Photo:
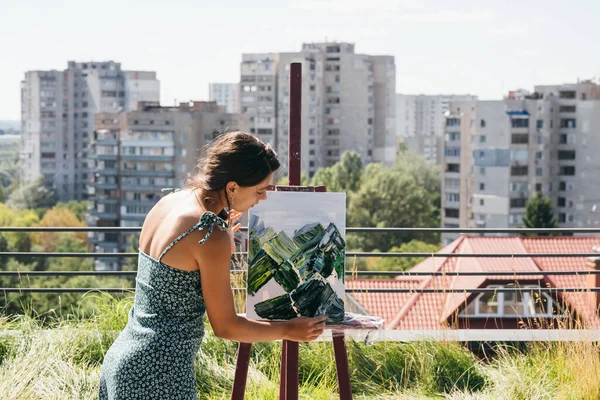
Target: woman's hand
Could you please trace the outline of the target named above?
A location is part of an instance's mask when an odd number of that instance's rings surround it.
[[[229,227],[228,231],[230,235],[231,245],[231,252],[234,253],[236,252],[235,237],[235,233],[241,228],[241,224],[237,222],[241,218],[242,214],[236,210],[232,209],[229,213]]]
[[[307,342],[315,340],[323,333],[326,317],[324,316],[311,318],[305,317],[300,317],[285,321],[285,335],[284,339],[297,342]]]

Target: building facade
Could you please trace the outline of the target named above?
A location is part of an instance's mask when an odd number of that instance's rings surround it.
[[[22,134],[21,145],[21,181],[26,182],[44,176],[48,184],[52,186],[61,201],[87,199],[87,183],[90,178],[87,161],[89,154],[88,146],[94,130],[95,117],[96,113],[117,112],[133,109],[138,100],[159,101],[159,85],[154,72],[145,72],[123,71],[120,64],[112,61],[106,62],[70,62],[64,71],[28,71],[21,85]]]
[[[446,122],[442,207],[442,227],[472,227],[501,228],[522,226],[526,202],[539,191],[551,201],[560,227],[597,227],[600,223],[595,210],[600,198],[597,194],[600,189],[600,161],[594,154],[600,146],[600,139],[596,133],[600,128],[600,85],[590,81],[573,84],[536,87],[534,93],[508,97],[499,101],[452,102]],[[456,234],[445,234],[442,239],[447,243],[457,238]]]
[[[93,178],[87,189],[90,201],[87,221],[90,226],[121,227],[141,227],[145,217],[160,198],[162,188],[181,188],[188,174],[194,170],[204,145],[224,131],[249,130],[248,118],[242,115],[226,113],[214,102],[181,103],[179,107],[164,107],[149,103],[140,103],[140,109],[126,113],[102,113],[97,115],[91,153]],[[98,233],[89,235],[90,251],[101,252],[126,251],[131,245],[132,233]],[[96,270],[114,270],[120,267],[119,259],[105,257],[96,260]]]
[[[467,95],[414,95],[396,94],[396,131],[399,141],[404,143],[410,151],[422,155],[430,162],[436,164],[442,164],[444,150],[445,116],[449,109],[451,101],[475,101],[477,96]]]
[[[209,85],[209,101],[215,101],[220,106],[224,107],[226,112],[231,113],[240,113],[240,94],[239,90],[240,86],[238,83],[213,83]]]
[[[394,160],[396,148],[395,125],[395,67],[394,58],[390,56],[374,56],[355,53],[353,43],[311,43],[303,45],[300,52],[259,54],[244,54],[241,66],[240,89],[242,113],[250,115],[251,131],[275,147],[283,160],[288,154],[289,65],[292,61],[303,63],[302,112],[302,169],[310,178],[321,167],[330,166],[337,162],[344,151],[351,150],[358,152],[364,164],[373,161],[391,164]]]

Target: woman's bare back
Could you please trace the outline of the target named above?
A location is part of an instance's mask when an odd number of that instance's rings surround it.
[[[139,247],[142,252],[157,260],[163,252],[175,239],[198,223],[203,211],[192,191],[181,190],[164,197],[151,209],[144,222],[140,236]],[[189,241],[189,236],[178,243],[163,256],[161,262],[171,267],[187,271],[198,270],[198,266],[195,260],[187,250]]]

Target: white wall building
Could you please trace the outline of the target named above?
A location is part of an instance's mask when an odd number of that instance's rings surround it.
[[[227,113],[240,113],[240,90],[239,92],[240,85],[237,83],[211,83],[209,86],[209,101],[215,101],[219,106],[223,106]]]
[[[446,125],[442,206],[442,227],[477,227],[496,228],[517,227],[522,225],[526,201],[540,191],[552,201],[556,219],[561,227],[596,227],[600,224],[595,205],[600,205],[600,160],[596,154],[600,146],[600,85],[590,81],[552,86],[537,86],[533,94],[513,96],[497,101],[452,102]],[[445,234],[443,240],[449,242],[458,236]]]
[[[351,150],[358,152],[364,163],[374,161],[392,164],[396,153],[395,117],[395,69],[394,58],[390,56],[374,56],[355,53],[353,43],[307,43],[299,52],[259,54],[244,54],[241,66],[240,90],[241,96],[241,112],[250,114],[251,126],[254,122],[253,132],[276,147],[282,159],[286,159],[288,150],[289,66],[290,62],[303,62],[302,113],[302,170],[311,177],[319,167],[330,166],[337,162],[344,151]]]

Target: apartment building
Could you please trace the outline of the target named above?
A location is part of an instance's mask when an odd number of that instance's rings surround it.
[[[596,133],[600,128],[600,85],[590,80],[571,84],[535,87],[534,93],[513,92],[504,100],[490,101],[452,102],[446,120],[442,207],[442,227],[477,227],[496,228],[517,227],[522,225],[526,201],[540,191],[552,201],[556,217],[560,227],[594,227],[600,224],[595,205],[600,205],[600,161],[594,154],[600,147],[600,139]],[[445,234],[442,239],[447,244],[459,235]]]
[[[224,107],[225,111],[229,113],[240,113],[240,94],[239,90],[240,86],[239,83],[211,83],[209,86],[209,101],[215,101],[220,106]]]
[[[138,110],[125,113],[102,113],[97,115],[91,154],[93,178],[87,189],[90,201],[87,221],[90,226],[123,227],[142,227],[145,216],[161,197],[161,189],[182,186],[187,175],[194,170],[203,147],[221,132],[250,129],[247,116],[225,112],[214,102],[181,103],[178,107],[162,107],[155,103],[141,103]],[[96,233],[89,236],[90,251],[109,253],[128,250],[133,233]],[[119,260],[107,257],[96,260],[95,267],[99,270],[114,270],[119,268]]]
[[[21,137],[21,182],[29,181],[43,175],[48,184],[52,186],[61,201],[76,200],[83,200],[87,198],[86,187],[90,177],[87,162],[89,154],[88,146],[93,133],[96,113],[117,112],[134,109],[137,101],[159,101],[159,83],[154,72],[138,71],[123,71],[120,64],[112,61],[104,62],[70,62],[64,71],[28,71],[21,85],[22,132]]]
[[[337,162],[344,151],[351,150],[358,152],[364,163],[374,161],[392,164],[396,149],[395,126],[395,67],[394,58],[390,56],[374,56],[355,53],[354,43],[306,43],[299,52],[258,54],[244,54],[241,65],[240,94],[241,112],[250,115],[251,131],[276,148],[282,159],[286,159],[288,151],[289,73],[289,64],[293,62],[303,63],[302,112],[302,170],[311,177],[319,167],[330,166]]]
[[[408,149],[412,152],[423,155],[428,162],[441,165],[443,160],[445,124],[446,120],[445,114],[449,111],[450,102],[477,100],[476,96],[468,95],[418,95],[396,94],[396,133],[399,141],[405,143]]]

